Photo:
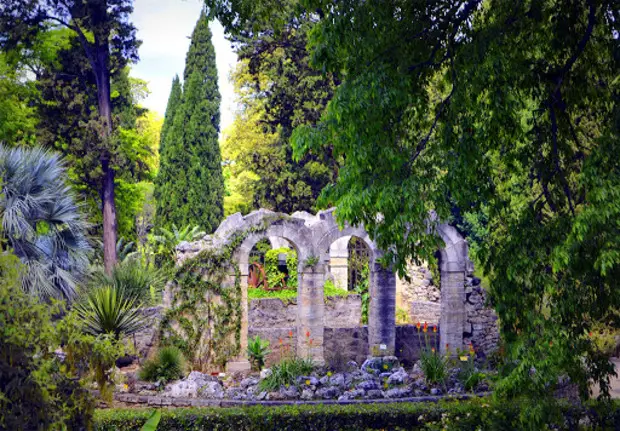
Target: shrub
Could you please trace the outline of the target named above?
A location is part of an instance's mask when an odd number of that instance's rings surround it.
[[[158,431],[212,430],[227,431],[269,431],[276,430],[339,431],[388,430],[392,431],[451,430],[467,431],[484,430],[506,431],[528,429],[528,425],[520,421],[519,412],[523,407],[516,403],[494,403],[487,399],[466,401],[466,402],[333,405],[256,406],[244,408],[206,408],[162,409]],[[609,407],[600,406],[583,408],[564,406],[560,422],[549,421],[547,428],[561,430],[577,430],[579,419],[586,416],[592,424],[592,429],[613,430],[620,426],[619,405],[613,404]],[[110,409],[97,411],[95,417],[95,431],[123,430],[128,431],[139,430],[152,413],[148,409]]]
[[[88,393],[60,361],[54,352],[59,344],[58,333],[52,322],[52,314],[59,311],[57,304],[42,304],[35,298],[23,292],[19,280],[20,266],[18,258],[0,251],[0,430],[73,429],[84,429],[90,422],[94,406]]]
[[[114,285],[104,285],[90,290],[84,300],[76,304],[76,309],[85,326],[86,331],[93,335],[112,334],[118,339],[136,333],[144,327],[144,317],[140,309],[141,304],[136,297],[129,294],[120,286]]]
[[[253,367],[256,371],[260,371],[263,367],[265,363],[265,358],[270,352],[269,346],[270,342],[267,340],[263,340],[258,334],[254,339],[250,338],[248,341],[247,353]]]
[[[424,374],[426,382],[430,384],[443,384],[447,376],[447,370],[449,363],[449,357],[441,354],[435,347],[431,347],[429,338],[427,333],[428,327],[427,323],[424,323],[422,330],[424,334],[424,347],[421,348],[420,359],[420,366]],[[432,326],[433,333],[437,331],[437,326]],[[418,322],[418,332],[420,329],[420,325]],[[420,339],[420,347],[422,343]]]
[[[118,263],[109,275],[99,268],[93,273],[91,284],[95,288],[103,286],[114,286],[118,288],[122,288],[127,296],[134,297],[139,301],[146,303],[155,303],[159,302],[165,283],[165,278],[161,271],[151,266],[146,266],[138,258],[128,258]]]
[[[281,386],[286,386],[295,385],[298,377],[309,374],[311,373],[314,367],[312,360],[310,358],[306,359],[298,358],[285,358],[275,365],[271,367],[272,374],[261,381],[259,385],[261,390],[270,392],[279,390]]]
[[[140,379],[148,381],[159,381],[163,383],[181,378],[183,377],[186,366],[184,356],[178,348],[173,346],[160,348],[155,358],[148,360],[143,364],[139,373]]]
[[[460,363],[459,371],[458,376],[459,380],[467,391],[473,391],[484,379],[486,377],[484,373],[481,372],[476,369],[475,363],[473,355],[459,355]]]

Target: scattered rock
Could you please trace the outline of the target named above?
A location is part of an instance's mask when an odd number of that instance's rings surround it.
[[[371,390],[368,390],[366,393],[367,398],[382,398],[384,394],[383,395],[383,391],[375,389]]]
[[[198,394],[203,398],[212,399],[222,399],[224,396],[224,391],[222,386],[219,382],[215,382],[211,381],[212,382],[208,382],[198,390]]]
[[[323,387],[317,390],[316,395],[321,398],[326,399],[331,399],[336,398],[341,394],[340,389],[334,386],[329,386],[327,387]]]
[[[260,380],[266,379],[272,375],[272,371],[270,368],[266,368],[266,369],[261,370],[260,375]]]
[[[379,390],[381,387],[379,383],[373,380],[366,380],[361,382],[356,385],[356,388],[359,389],[367,391],[375,390]]]
[[[395,388],[385,391],[385,397],[388,398],[402,398],[410,396],[411,392],[409,388],[403,387],[405,388]]]
[[[243,389],[247,389],[248,387],[257,385],[259,382],[259,380],[253,377],[249,377],[244,379],[240,382],[240,387]]]
[[[267,396],[268,395],[266,391],[261,391],[256,397],[256,399],[260,401],[261,400],[265,400]]]
[[[345,379],[344,375],[340,374],[334,374],[329,380],[329,384],[333,386],[335,386],[341,388],[345,387]]]
[[[390,376],[389,377],[387,381],[388,385],[397,385],[406,384],[409,379],[409,378],[408,374],[404,371],[405,370],[401,368],[398,370]]]
[[[442,391],[438,388],[431,388],[430,393],[432,394],[430,395],[435,395],[435,396],[443,394],[442,393]]]
[[[287,387],[282,387],[280,388],[280,392],[282,395],[284,399],[294,399],[298,397],[299,396],[299,392],[297,388],[298,387],[292,386]]]
[[[303,400],[312,400],[314,396],[314,392],[312,390],[308,389],[304,389],[301,394],[300,398]]]

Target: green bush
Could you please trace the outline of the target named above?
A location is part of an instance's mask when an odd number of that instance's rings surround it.
[[[90,423],[94,406],[88,393],[81,384],[54,353],[60,343],[58,332],[52,322],[52,316],[61,310],[56,304],[43,304],[34,297],[23,292],[19,278],[21,265],[15,256],[0,251],[0,430],[32,430],[61,429],[82,430]]]
[[[296,384],[296,379],[300,376],[307,375],[311,373],[314,367],[311,359],[293,358],[285,358],[279,363],[271,367],[272,374],[260,382],[259,386],[261,390],[270,392],[279,390],[281,386],[288,386]]]
[[[475,399],[466,402],[377,404],[351,405],[293,405],[280,407],[258,406],[243,408],[199,408],[162,410],[158,431],[214,430],[225,431],[269,431],[278,430],[299,431],[360,431],[367,430],[413,431],[450,430],[467,431],[484,430],[505,431],[533,429],[519,420],[520,406],[515,403],[492,403],[488,400]],[[583,408],[564,407],[560,422],[548,422],[548,427],[559,430],[572,430],[587,429],[577,425],[580,418],[587,414],[593,426],[589,429],[614,430],[620,426],[620,416],[617,403],[609,407]],[[152,413],[152,410],[119,409],[97,411],[95,417],[95,431],[123,430],[128,431],[139,430]]]
[[[258,336],[248,339],[247,353],[250,360],[255,371],[260,371],[263,367],[265,363],[265,358],[270,352],[269,346],[270,344],[269,340],[265,340]]]
[[[140,379],[148,381],[159,381],[163,383],[181,378],[183,377],[185,369],[185,360],[181,351],[177,347],[171,346],[160,348],[155,358],[147,360],[142,366],[139,373]]]
[[[104,272],[103,268],[97,268],[92,275],[92,280],[90,284],[95,288],[108,285],[121,287],[128,296],[135,297],[137,300],[146,304],[150,303],[152,304],[160,302],[162,292],[166,282],[165,277],[162,271],[150,265],[146,265],[137,258],[127,258],[117,264],[109,275]]]

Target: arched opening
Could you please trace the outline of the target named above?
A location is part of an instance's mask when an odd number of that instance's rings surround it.
[[[249,299],[276,296],[296,297],[298,282],[298,253],[289,241],[280,237],[270,237],[262,239],[255,243],[249,254],[248,265],[248,276]]]

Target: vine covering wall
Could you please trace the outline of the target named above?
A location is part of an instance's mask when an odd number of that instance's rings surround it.
[[[218,249],[204,249],[191,258],[184,261],[174,274],[170,288],[171,302],[170,307],[163,315],[159,331],[160,346],[173,345],[179,348],[195,370],[206,371],[217,369],[223,369],[227,361],[240,353],[241,324],[242,316],[241,273],[233,258],[234,252],[250,234],[262,232],[281,217],[265,219],[261,224],[233,233],[226,245]]]

